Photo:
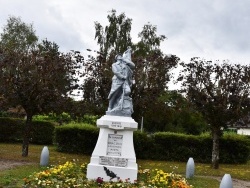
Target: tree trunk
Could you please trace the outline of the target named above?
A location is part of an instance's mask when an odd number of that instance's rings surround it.
[[[23,157],[27,157],[28,155],[29,143],[30,137],[31,127],[32,119],[32,115],[28,114],[27,115],[27,116],[25,128],[23,140],[22,151],[22,155]]]
[[[213,145],[212,152],[212,162],[211,167],[214,169],[218,169],[219,167],[219,145],[220,133],[220,129],[216,128],[217,129],[213,129],[212,132]]]

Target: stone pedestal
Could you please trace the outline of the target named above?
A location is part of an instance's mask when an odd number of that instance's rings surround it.
[[[133,183],[137,178],[138,167],[136,161],[136,157],[134,149],[133,138],[133,131],[137,130],[138,124],[130,117],[105,115],[97,120],[97,126],[100,127],[99,136],[94,150],[92,154],[90,162],[87,168],[87,179],[92,180],[99,178],[97,177],[103,178],[104,181],[118,181],[120,178],[123,182],[128,180]]]

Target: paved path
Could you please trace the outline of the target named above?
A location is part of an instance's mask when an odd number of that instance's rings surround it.
[[[233,188],[250,188],[250,181],[245,181],[237,179],[232,178],[233,184]],[[220,183],[222,179],[222,177],[212,176],[211,176],[200,176],[203,177],[208,177],[218,180]]]
[[[32,163],[21,161],[5,160],[0,159],[0,171],[1,171],[14,168],[14,167],[26,165],[32,164]]]

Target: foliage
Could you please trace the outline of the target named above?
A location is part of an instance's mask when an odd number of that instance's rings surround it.
[[[64,123],[70,123],[68,122],[72,121],[72,119],[68,113],[62,112],[64,113],[58,114],[58,115],[54,113],[50,113],[47,115],[35,115],[33,118],[33,120],[46,121],[50,121],[59,123],[61,125]]]
[[[90,115],[86,114],[86,116],[85,114],[81,121],[82,122],[86,124],[94,125],[95,127],[98,118],[100,117],[96,115]]]
[[[22,134],[22,129],[24,125],[24,120],[20,119],[18,119],[3,117],[5,118],[0,118],[0,141],[3,142],[16,142],[21,140],[23,135]]]
[[[0,117],[8,117],[10,115],[5,111],[0,111]]]
[[[160,132],[149,135],[136,131],[134,134],[134,147],[136,155],[138,159],[149,159],[171,161],[181,161],[185,162],[189,157],[193,157],[196,162],[209,163],[211,158],[212,137],[208,134],[205,134],[197,136],[193,135],[189,135],[166,132]],[[56,136],[55,141],[57,144],[58,151],[73,153],[92,154],[98,137],[98,128],[92,126],[72,124],[59,127],[56,127],[55,132]],[[221,163],[233,163],[231,164],[246,163],[249,159],[250,151],[249,142],[245,136],[231,135],[230,137],[225,135],[221,140],[222,144],[220,148],[222,152],[220,160]]]
[[[77,87],[74,82],[78,81],[71,75],[75,70],[73,62],[70,56],[60,55],[59,54],[57,45],[48,41],[44,41],[38,47],[24,56],[18,58],[11,50],[7,49],[3,52],[4,60],[0,62],[1,80],[2,89],[0,90],[4,97],[5,98],[14,105],[19,103],[24,108],[28,116],[32,116],[42,111],[51,110],[52,106],[57,104],[56,102],[62,98],[62,96],[67,96],[68,92]]]
[[[138,36],[140,40],[138,43],[132,43],[130,35],[132,19],[126,17],[124,13],[117,15],[115,10],[112,10],[108,16],[108,25],[104,27],[98,22],[95,23],[96,32],[95,37],[99,46],[99,51],[97,51],[97,57],[91,56],[85,61],[84,74],[85,79],[83,85],[83,96],[85,104],[87,105],[89,110],[88,113],[100,115],[106,112],[108,104],[108,100],[107,98],[110,91],[111,83],[113,74],[111,68],[112,63],[114,63],[115,57],[117,54],[122,53],[126,50],[128,46],[131,46],[133,50],[132,59],[136,66],[133,76],[135,82],[133,86],[131,95],[133,99],[134,112],[133,116],[137,122],[143,116],[147,121],[152,120],[154,124],[160,125],[162,123],[156,118],[152,119],[153,110],[159,112],[161,109],[157,107],[161,105],[157,100],[161,93],[167,90],[167,84],[171,76],[170,71],[177,65],[179,58],[173,55],[166,55],[161,52],[160,45],[166,37],[163,35],[157,35],[157,27],[149,23],[145,24]],[[166,114],[160,113],[161,119],[165,118]],[[146,128],[151,129],[147,125]]]
[[[154,132],[162,131],[163,132],[172,132],[189,134],[198,135],[207,130],[208,127],[204,119],[201,114],[193,109],[190,103],[177,91],[173,90],[174,91],[166,91],[162,93],[156,101],[157,107],[157,111],[156,108],[149,109],[145,114],[145,119],[144,123],[147,131]]]
[[[98,56],[94,57],[92,56],[86,60],[83,69],[83,73],[85,78],[83,85],[83,94],[84,102],[88,107],[87,113],[101,115],[106,111],[108,102],[107,98],[109,93],[112,79],[112,75],[111,66],[114,60],[116,55],[125,51],[127,47],[132,45],[130,35],[132,20],[126,17],[124,13],[117,15],[115,10],[112,10],[108,16],[109,25],[104,27],[99,23],[95,21],[95,38],[99,47]]]
[[[182,86],[189,102],[193,104],[197,110],[201,113],[210,126],[213,138],[212,164],[214,168],[219,168],[219,140],[221,136],[221,128],[231,124],[231,125],[242,117],[247,114],[250,108],[250,66],[237,64],[233,65],[225,61],[223,63],[215,62],[215,63],[197,58],[192,58],[190,63],[186,64],[182,63],[183,68],[184,68],[182,73],[178,79],[181,81],[183,80]]]
[[[99,22],[95,22],[95,28],[96,32],[95,35],[95,39],[97,39],[97,42],[100,47],[100,53],[104,56],[104,60],[106,60],[107,56],[111,54],[112,54],[112,52],[118,53],[127,50],[127,47],[132,45],[131,40],[130,32],[131,30],[132,19],[126,17],[125,13],[121,13],[120,15],[116,15],[116,10],[112,9],[107,17],[110,25],[106,26],[105,25],[105,30],[103,27]]]
[[[209,163],[211,156],[212,139],[211,136],[206,134],[198,136],[170,133],[157,133],[153,135],[154,139],[154,144],[155,148],[154,149],[156,160],[185,161],[190,157],[194,157],[195,161],[205,163]],[[220,161],[222,163],[228,163],[232,164],[245,163],[249,160],[249,156],[250,152],[249,147],[249,143],[245,136],[234,135],[228,136],[226,135],[219,139],[222,143],[220,147],[221,152]]]
[[[154,148],[154,143],[152,137],[142,132],[138,131],[137,131],[135,132],[134,132],[133,136],[134,148],[136,153],[136,157],[140,159],[150,159],[152,155],[152,148]]]
[[[247,163],[247,162],[250,158],[250,140],[248,140],[247,136],[243,136],[232,133],[224,133],[222,138],[220,142],[220,149],[221,153],[220,162],[225,164],[234,163]],[[244,156],[246,157],[241,157]]]
[[[21,142],[23,139],[23,132],[25,125],[25,120],[20,119],[8,118],[0,118],[0,141],[5,143],[10,142]],[[30,137],[30,142],[34,144],[51,144],[53,143],[53,139],[54,125],[52,122],[40,121],[33,121],[32,123],[32,127]]]
[[[165,35],[161,35],[157,36],[156,31],[157,33],[157,27],[152,25],[153,24],[148,23],[144,25],[142,30],[138,35],[139,38],[141,39],[136,46],[137,46],[136,54],[137,53],[141,54],[139,55],[146,56],[148,52],[149,53],[159,49],[161,42],[163,42],[166,38],[166,36]]]
[[[60,114],[52,113],[50,113],[46,115],[35,115],[33,118],[33,120],[43,121],[47,121],[56,122],[60,124],[60,125],[65,124],[75,123],[82,124],[96,125],[96,122],[98,118],[98,116],[94,115],[90,115],[86,114],[81,117],[75,116],[77,117],[73,117],[68,113],[64,112]]]
[[[60,105],[64,104],[63,101],[73,89],[78,87],[77,83],[78,79],[76,76],[78,73],[79,64],[82,60],[77,53],[73,53],[64,54],[59,52],[59,46],[55,43],[45,40],[38,44],[38,38],[36,35],[32,25],[25,24],[20,18],[10,17],[1,34],[0,47],[0,95],[10,104],[14,106],[21,105],[27,114],[27,118],[23,143],[22,155],[27,157],[30,135],[31,123],[33,115],[43,112],[49,112],[52,110],[60,109]]]
[[[97,178],[96,180],[88,181],[86,178],[86,168],[87,166],[85,162],[81,165],[77,165],[76,163],[66,162],[64,165],[54,166],[37,173],[35,173],[24,179],[24,187],[27,188],[36,186],[41,188],[44,187],[53,187],[57,188],[64,187],[107,187],[111,188],[128,187],[134,188],[139,187],[150,187],[154,188],[159,187],[180,188],[188,188],[193,187],[188,184],[187,180],[181,176],[173,173],[167,173],[162,170],[154,169],[156,170],[144,169],[139,169],[138,174],[138,180],[135,182],[131,182],[128,180],[120,180],[117,182],[103,182],[101,178]]]
[[[167,84],[171,77],[170,71],[178,64],[179,58],[173,55],[169,57],[169,56],[164,55],[159,49],[149,53],[145,56],[141,56],[138,51],[138,56],[133,59],[136,66],[134,74],[135,83],[132,88],[132,94],[134,109],[134,113],[133,115],[136,121],[138,121],[143,117],[148,124],[145,124],[145,128],[151,132],[152,127],[160,127],[163,125],[162,123],[168,116],[167,112],[168,110],[162,101],[159,100],[159,97],[168,89]],[[135,50],[135,54],[137,53]]]
[[[61,127],[56,127],[55,132],[55,142],[57,143],[58,147],[58,151],[60,151],[72,153],[79,153],[88,154],[90,155],[93,151],[94,147],[95,147],[98,136],[98,132],[99,130],[91,125],[85,124],[68,124],[70,125],[59,126]],[[67,140],[67,142],[64,141]]]
[[[35,48],[35,46],[39,38],[35,35],[35,31],[32,24],[27,24],[21,21],[22,20],[18,17],[10,17],[7,21],[7,25],[3,28],[3,32],[1,35],[1,47],[9,48],[9,50],[12,50],[19,55],[25,54]]]
[[[211,139],[209,137],[199,136],[189,135],[179,134],[167,132],[158,132],[153,135],[154,142],[155,146],[154,150],[158,152],[153,156],[160,160],[181,161],[187,161],[189,157],[193,157],[195,161],[199,162],[203,162],[207,163],[209,161],[211,154],[210,147],[211,143]]]

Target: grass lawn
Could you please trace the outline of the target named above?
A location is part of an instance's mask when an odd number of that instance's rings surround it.
[[[39,145],[30,145],[28,157],[21,157],[21,144],[10,144],[0,143],[0,160],[10,160],[30,163],[23,166],[16,167],[11,169],[7,170],[0,171],[0,188],[3,187],[22,187],[23,182],[23,178],[27,177],[34,172],[38,172],[43,169],[39,166],[40,156],[43,146]],[[219,187],[219,181],[210,177],[211,176],[217,176],[222,178],[226,173],[231,174],[232,178],[250,181],[250,161],[246,164],[242,165],[229,165],[221,164],[219,169],[215,170],[210,168],[210,164],[205,164],[195,163],[195,177],[187,181],[195,187],[203,188],[208,187]],[[174,172],[181,175],[185,176],[186,163],[180,162],[157,161],[145,160],[137,160],[139,167],[145,169],[147,168],[152,169],[161,169],[167,172]],[[54,146],[48,146],[50,153],[50,164],[54,165],[66,163],[64,162],[69,161],[74,161],[79,164],[84,163],[89,163],[90,159],[90,156],[81,155],[73,154],[69,154],[57,152]]]

